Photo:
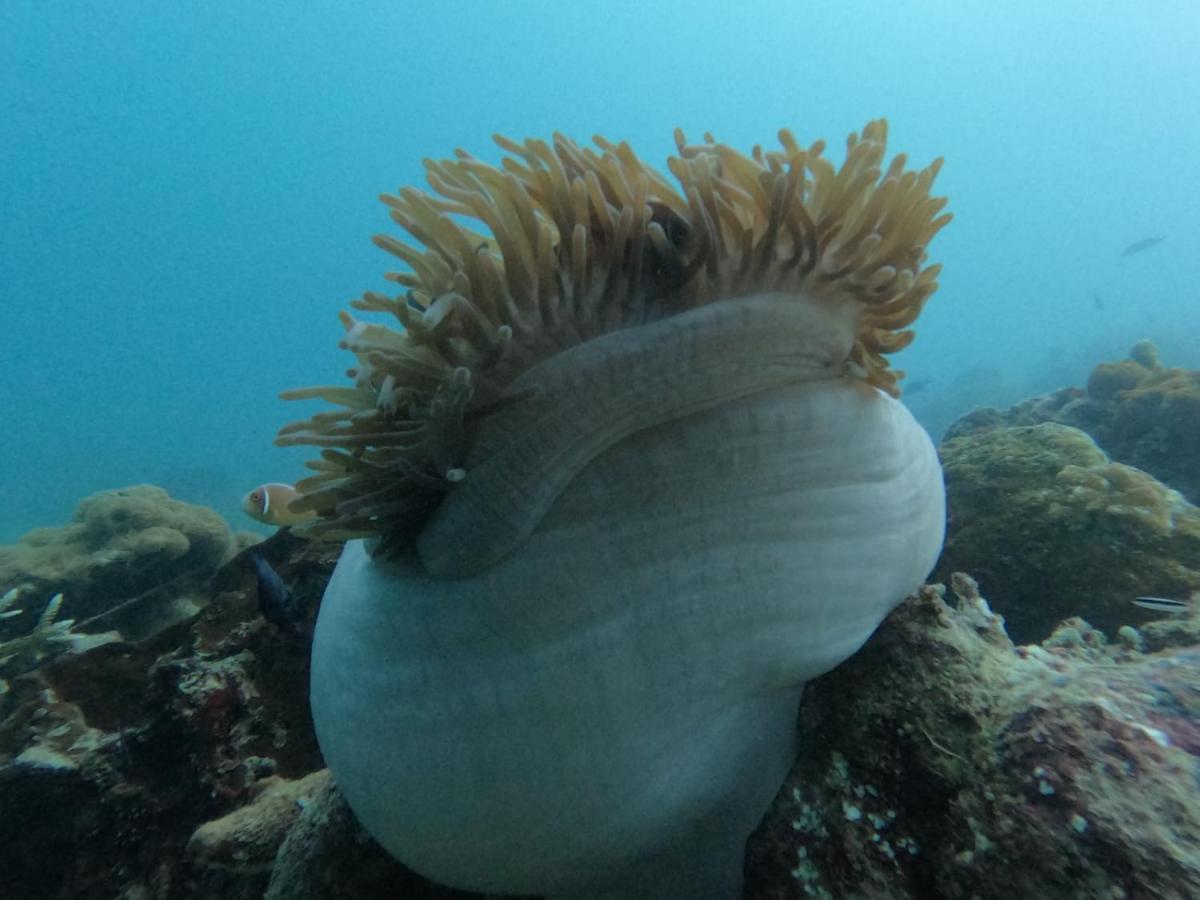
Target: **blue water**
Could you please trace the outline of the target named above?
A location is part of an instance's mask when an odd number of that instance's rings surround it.
[[[899,364],[929,384],[910,403],[931,429],[975,403],[1000,403],[1083,379],[1094,362],[1121,356],[1137,337],[1156,340],[1167,364],[1200,366],[1200,248],[1194,149],[1200,142],[1200,34],[1193,0],[1147,4],[934,2],[883,4],[876,0],[725,3],[263,3],[39,2],[5,0],[0,11],[0,376],[5,415],[0,440],[0,542],[67,519],[79,498],[98,490],[146,481],[220,510],[243,528],[236,499],[258,481],[295,479],[307,452],[272,447],[277,426],[311,411],[275,399],[282,388],[340,380],[349,359],[337,350],[337,311],[364,289],[382,289],[391,260],[369,238],[390,225],[377,194],[422,181],[421,158],[463,147],[491,159],[490,134],[628,138],[646,160],[664,161],[675,125],[748,149],[788,125],[804,141],[826,136],[838,161],[844,136],[875,116],[890,118],[892,148],[922,166],[937,154],[947,158],[939,183],[957,217],[931,249],[946,266],[940,290],[918,324],[921,337]],[[1126,244],[1159,233],[1168,241],[1138,256],[1120,257]]]

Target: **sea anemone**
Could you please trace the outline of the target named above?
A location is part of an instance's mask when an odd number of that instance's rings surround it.
[[[375,240],[409,267],[389,277],[407,289],[396,298],[368,292],[355,307],[395,315],[402,333],[343,314],[355,386],[293,390],[291,398],[322,398],[344,407],[284,428],[278,442],[324,447],[292,510],[316,512],[307,534],[349,540],[324,598],[313,647],[312,707],[321,748],[353,810],[385,847],[419,872],[454,886],[492,892],[680,897],[733,896],[740,882],[742,844],[791,766],[801,685],[854,652],[891,608],[920,583],[937,558],[945,526],[941,472],[930,440],[895,397],[899,378],[884,356],[909,344],[911,324],[936,286],[937,266],[926,266],[926,245],[949,217],[929,191],[941,161],[909,173],[902,155],[883,168],[887,124],[878,120],[851,137],[840,169],[784,130],[779,151],[742,154],[710,138],[692,146],[676,131],[675,187],[623,144],[496,140],[508,154],[499,169],[466,155],[425,165],[435,196],[407,188],[383,201],[422,250],[386,236]]]

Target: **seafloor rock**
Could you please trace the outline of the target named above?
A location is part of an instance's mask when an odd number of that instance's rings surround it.
[[[204,582],[238,550],[238,542],[224,519],[210,509],[171,499],[164,490],[146,484],[91,495],[79,504],[71,524],[32,531],[14,545],[0,545],[0,593],[20,587],[23,616],[0,622],[0,640],[30,631],[38,613],[52,595],[63,592],[62,618],[74,619],[81,631],[121,630],[126,637],[139,638],[166,624],[194,614],[204,595]]]
[[[253,800],[217,819],[202,824],[194,831],[187,845],[187,851],[196,868],[227,873],[234,879],[268,873],[272,870],[276,854],[288,831],[312,797],[323,789],[329,781],[328,770],[320,770],[297,780],[291,781],[274,776],[263,777],[253,786]],[[251,896],[261,896],[261,890]]]
[[[930,587],[893,614],[859,655],[808,687],[801,713],[802,755],[767,818],[748,844],[746,897],[755,900],[792,897],[948,900],[952,898],[1071,900],[1106,898],[1189,898],[1200,896],[1200,803],[1195,786],[1200,767],[1200,646],[1147,655],[1137,650],[1140,635],[1130,629],[1114,647],[1079,623],[1044,646],[1014,647],[968,577],[955,576],[956,609],[945,604],[941,589]]]
[[[1085,430],[1113,460],[1145,470],[1195,503],[1200,501],[1200,371],[1163,367],[1152,343],[1140,340],[1131,350],[1127,360],[1098,365],[1089,378],[1086,390],[1070,388],[1027,400],[1004,411],[987,408],[966,415],[948,429],[943,440],[997,427],[1057,422]]]
[[[941,445],[949,512],[946,544],[933,579],[943,581],[954,571],[970,571],[979,581],[995,609],[1006,617],[1009,632],[1018,643],[1045,638],[1061,620],[1078,614],[1110,634],[1124,624],[1148,621],[1152,615],[1130,604],[1139,594],[1181,598],[1200,588],[1200,510],[1141,470],[1111,461],[1082,430],[1048,422],[1037,426],[1001,427],[961,433]]]
[[[801,709],[803,753],[769,815],[748,845],[746,897],[904,898],[911,900],[1200,896],[1200,801],[1194,788],[1200,754],[1200,614],[1121,631],[1112,645],[1083,621],[1070,621],[1043,646],[1014,648],[967,578],[958,576],[959,609],[950,608],[932,587],[892,615],[858,657],[809,686]],[[296,900],[472,897],[429,884],[387,856],[360,828],[324,773],[307,711],[308,657],[316,607],[339,547],[301,541],[283,532],[227,563],[212,580],[200,613],[138,641],[124,640],[60,656],[14,678],[0,697],[0,867],[4,896],[163,900],[281,898]],[[277,628],[259,615],[251,552],[273,565],[307,614],[292,625]]]
[[[1072,621],[1043,646],[1015,647],[966,575],[954,578],[956,606],[946,604],[941,586],[928,587],[890,617],[859,655],[809,686],[801,710],[802,755],[746,851],[746,900],[811,897],[829,900],[1008,900],[1013,897],[1068,900],[1200,897],[1200,802],[1194,789],[1200,759],[1200,617],[1150,625],[1142,632],[1126,628],[1115,645],[1081,621]],[[332,784],[311,799],[282,846],[266,898],[387,897],[384,884],[405,897],[451,897],[394,869],[355,823]],[[1172,651],[1146,654],[1141,646],[1173,644]]]
[[[249,866],[239,871],[214,864],[221,857],[186,848],[199,826],[235,812],[260,796],[273,777],[298,780],[322,767],[308,714],[307,681],[312,618],[339,546],[306,543],[283,533],[252,550],[273,564],[308,614],[285,630],[263,621],[258,610],[253,567],[247,552],[227,564],[213,579],[201,613],[141,640],[112,642],[81,653],[68,653],[14,678],[0,697],[0,863],[4,888],[15,897],[113,898],[258,897],[266,889],[270,872]]]

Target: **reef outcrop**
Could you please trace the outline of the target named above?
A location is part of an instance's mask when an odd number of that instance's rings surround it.
[[[806,686],[800,708],[800,755],[768,813],[745,847],[745,899],[864,898],[885,900],[1180,898],[1200,895],[1200,606],[1159,620],[1128,602],[1138,592],[1182,596],[1200,570],[1198,512],[1177,493],[1139,469],[1111,460],[1085,432],[1058,422],[962,428],[943,446],[953,527],[940,578],[890,614],[859,654]],[[341,546],[304,541],[286,531],[237,554],[238,540],[214,528],[199,583],[160,570],[150,596],[181,616],[143,632],[121,628],[102,642],[75,641],[0,680],[0,863],[13,896],[150,899],[380,900],[397,894],[431,900],[469,900],[478,896],[435,886],[389,857],[360,827],[324,766],[307,709],[313,620]],[[145,512],[112,543],[126,550],[155,545],[164,521],[162,492],[135,491],[100,504]],[[299,620],[276,626],[261,616],[254,556],[273,567],[293,597]],[[81,566],[76,582],[46,582],[18,604],[43,616],[50,589],[93,589],[98,609],[113,605]],[[973,581],[950,566],[974,570],[999,597],[1010,630]],[[1015,585],[1030,606],[1008,606]],[[209,534],[180,523],[180,535]]]
[[[1117,631],[1112,642],[1081,620],[1070,620],[1041,645],[1014,646],[969,577],[954,575],[951,590],[928,586],[891,615],[859,655],[807,687],[800,711],[804,726],[800,758],[746,851],[746,898],[855,897],[948,900],[960,897],[997,898],[1192,897],[1200,894],[1200,802],[1193,787],[1200,749],[1200,619],[1192,614]],[[445,900],[475,896],[433,886],[394,861],[364,833],[324,771],[308,712],[307,683],[312,621],[338,548],[282,533],[227,562],[210,582],[198,613],[152,635],[63,654],[15,677],[0,698],[0,861],[13,896],[328,900],[396,896]],[[250,551],[270,562],[307,612],[293,627],[271,626],[259,613]],[[1077,435],[1067,434],[1067,446],[1086,446]]]
[[[1055,422],[1085,430],[1112,460],[1142,469],[1184,495],[1191,503],[1200,503],[1200,468],[1195,464],[1200,455],[1200,371],[1163,366],[1156,349],[1149,341],[1138,341],[1124,360],[1099,364],[1090,375],[1086,388],[1066,388],[1043,396],[1032,398],[1003,411],[985,407],[964,416],[948,429],[943,441],[999,427]]]
[[[302,542],[285,533],[253,549],[276,567],[308,610],[308,617],[287,631],[267,623],[258,612],[254,571],[248,552],[233,558],[202,587],[176,587],[199,595],[192,615],[141,639],[123,638],[80,652],[65,652],[0,684],[0,851],[6,891],[20,897],[262,897],[275,849],[289,822],[287,805],[316,787],[300,780],[321,768],[307,705],[308,649],[316,603],[332,565],[328,547]]]
[[[933,585],[894,613],[858,656],[808,687],[801,712],[804,739],[800,761],[747,850],[747,899],[868,897],[877,900],[1038,897],[1047,900],[1200,896],[1200,809],[1193,783],[1200,760],[1200,648],[1194,643],[1196,621],[1149,624],[1143,633],[1127,628],[1113,645],[1077,619],[1041,645],[1014,646],[969,577],[955,575],[951,592]],[[1168,640],[1193,642],[1164,652],[1145,653],[1138,647]]]
[[[127,637],[140,638],[165,625],[188,618],[203,600],[205,583],[247,540],[234,534],[223,518],[211,509],[174,499],[154,485],[136,485],[91,495],[80,502],[70,524],[33,530],[15,544],[0,545],[0,593],[18,588],[24,615],[0,621],[0,641],[29,632],[49,597],[62,592],[61,618],[73,618],[79,631],[120,630]]]
[[[947,581],[954,571],[967,571],[977,578],[995,609],[1005,616],[1010,634],[1018,642],[1042,641],[1063,619],[1079,615],[1111,635],[1122,625],[1149,621],[1153,615],[1130,604],[1139,595],[1185,598],[1200,587],[1200,510],[1143,470],[1112,461],[1084,431],[1050,421],[1038,425],[993,427],[974,431],[962,429],[940,446],[947,487],[948,523],[946,546],[931,581]]]

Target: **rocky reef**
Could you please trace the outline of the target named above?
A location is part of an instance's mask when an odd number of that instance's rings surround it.
[[[0,858],[7,890],[20,897],[137,898],[262,898],[277,868],[275,857],[286,836],[311,831],[313,816],[342,826],[337,862],[316,875],[293,872],[289,877],[311,886],[308,896],[382,898],[406,884],[414,886],[405,896],[450,897],[397,865],[358,832],[327,781],[308,716],[308,661],[313,619],[340,546],[305,542],[285,532],[234,557],[206,580],[197,612],[142,639],[119,638],[92,648],[64,652],[12,678],[0,698]],[[287,628],[269,624],[260,614],[252,552],[269,562],[286,582],[304,616]],[[345,874],[346,890],[328,883],[335,873]],[[292,868],[299,869],[309,857],[301,853]],[[373,888],[367,875],[384,873]]]
[[[857,656],[807,687],[799,714],[803,744],[796,766],[746,850],[746,899],[803,897],[879,900],[1190,898],[1200,892],[1200,603],[1168,618],[1130,604],[1141,593],[1183,598],[1200,587],[1200,518],[1180,455],[1195,374],[1162,368],[1148,347],[1138,346],[1131,359],[1098,368],[1086,390],[1061,391],[1005,411],[979,411],[953,427],[942,448],[950,510],[949,540],[933,581],[891,615]],[[72,522],[0,551],[0,705],[0,871],[12,896],[138,900],[470,897],[429,883],[388,857],[356,824],[323,765],[308,714],[308,663],[313,621],[340,545],[300,541],[285,530],[252,547],[209,511],[179,503],[143,485],[87,499]],[[268,622],[258,594],[254,556],[274,567],[289,591],[296,620]]]
[[[0,594],[15,589],[21,596],[22,615],[0,620],[0,642],[31,632],[44,605],[54,594],[63,594],[60,617],[73,619],[79,632],[119,630],[128,638],[143,637],[172,621],[183,620],[194,614],[205,599],[203,587],[214,572],[251,538],[235,536],[223,518],[210,509],[172,499],[163,489],[150,485],[137,485],[92,495],[80,502],[70,524],[34,530],[13,545],[0,545]]]
[[[1009,633],[1018,643],[1045,639],[1060,620],[1077,615],[1110,634],[1122,625],[1150,621],[1154,615],[1130,605],[1133,598],[1146,595],[1183,599],[1200,590],[1200,511],[1196,507],[1200,452],[1200,372],[1163,366],[1153,345],[1143,340],[1132,347],[1128,359],[1096,366],[1085,389],[1071,388],[1029,399],[1006,410],[983,408],[966,415],[948,429],[940,449],[947,482],[948,528],[945,548],[931,581],[946,581],[954,571],[971,572],[995,609],[1005,616]]]
[[[1113,645],[1079,619],[1066,624],[1042,645],[1014,646],[968,576],[955,575],[951,591],[932,585],[895,612],[863,650],[840,668],[811,684],[800,712],[804,747],[792,775],[747,850],[748,898],[887,898],[1182,898],[1200,896],[1200,809],[1194,789],[1200,770],[1200,623],[1197,619],[1124,630]],[[1145,653],[1145,642],[1170,648]]]
[[[1130,604],[1139,595],[1183,597],[1200,588],[1200,510],[1143,470],[1111,461],[1088,435],[1076,428],[1050,422],[1029,426],[1007,426],[964,432],[945,441],[941,448],[949,511],[946,544],[932,580],[945,582],[955,570],[973,573],[996,609],[1006,617],[1010,634],[1018,643],[1044,639],[1065,618],[1083,614],[1091,624],[1111,633],[1124,624],[1148,621],[1152,615]]]
[[[1032,398],[1003,411],[991,408],[979,409],[961,418],[946,431],[943,441],[996,428],[1055,422],[1085,431],[1113,461],[1137,467],[1183,494],[1191,503],[1200,503],[1200,409],[1200,371],[1164,367],[1153,344],[1141,340],[1132,346],[1127,359],[1098,365],[1090,375],[1086,388],[1065,388],[1048,395]]]
[[[1186,897],[1200,894],[1200,807],[1193,788],[1200,769],[1200,622],[1192,615],[1121,631],[1113,644],[1080,620],[1069,621],[1041,645],[1015,647],[968,577],[956,574],[950,591],[930,585],[893,614],[857,657],[809,686],[800,712],[805,745],[791,776],[747,850],[747,897],[985,898]],[[307,716],[307,661],[312,619],[337,548],[300,542],[284,532],[254,550],[273,563],[307,608],[305,619],[286,629],[269,624],[259,615],[248,553],[231,560],[213,579],[204,611],[144,641],[113,643],[58,658],[17,678],[0,702],[0,838],[7,880],[23,896],[158,898],[281,898],[466,897],[429,884],[394,862],[360,831],[324,771]]]

